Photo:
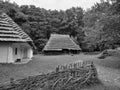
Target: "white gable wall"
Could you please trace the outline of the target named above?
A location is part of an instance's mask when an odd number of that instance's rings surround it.
[[[22,59],[22,57],[21,48],[19,43],[15,44],[12,45],[13,53],[13,61],[16,61],[18,59]],[[17,47],[17,54],[15,54],[15,50]]]
[[[13,50],[13,60],[16,61],[17,59],[21,59],[23,61],[27,59],[31,60],[31,59],[33,56],[33,51],[31,47],[28,43],[14,43],[12,44]],[[15,55],[15,48],[17,48],[17,55]]]

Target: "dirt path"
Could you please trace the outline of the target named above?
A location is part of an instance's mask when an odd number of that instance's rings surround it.
[[[94,61],[97,69],[99,79],[105,84],[105,86],[117,87],[118,88],[113,90],[120,90],[120,68],[115,68],[113,68],[117,66],[118,67],[119,65],[120,60],[116,60],[120,58],[113,57],[115,58],[110,58],[103,60],[101,60],[97,58],[98,56],[99,55],[95,56],[92,56],[90,60],[93,60],[93,63]]]
[[[116,67],[120,66],[119,63],[120,65],[119,61],[120,62],[119,58],[113,57],[115,58],[111,58],[111,57],[107,59],[103,60],[97,58],[98,56],[99,55],[94,55],[90,56],[88,55],[84,57],[81,59],[86,60],[90,60],[94,62],[97,69],[99,79],[100,79],[105,86],[109,87],[111,88],[106,90],[119,90],[120,90],[120,68],[113,68]],[[113,89],[112,88],[113,86]]]
[[[115,86],[119,88],[120,88],[120,81],[119,83],[118,78],[120,78],[120,74],[119,70],[109,68],[100,66],[97,66],[98,75],[101,81],[103,81],[104,84],[107,85]]]

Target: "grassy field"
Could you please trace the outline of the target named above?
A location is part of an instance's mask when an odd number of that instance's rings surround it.
[[[42,73],[46,73],[51,71],[54,70],[57,65],[60,65],[77,61],[86,60],[90,60],[94,62],[97,68],[98,73],[99,77],[107,89],[106,90],[120,90],[119,85],[120,87],[120,82],[117,81],[118,78],[120,78],[120,58],[118,57],[109,57],[105,59],[97,59],[97,56],[99,55],[87,55],[82,54],[78,55],[72,55],[74,56],[69,55],[65,55],[51,56],[35,55],[32,61],[31,61],[26,64],[21,64],[23,65],[17,64],[0,64],[0,83],[8,82],[10,79],[11,78],[18,79],[23,78],[29,76],[38,75]],[[94,87],[95,88],[90,90],[103,90],[105,89],[102,89],[104,85],[100,86]],[[86,89],[84,90],[88,90],[90,89]]]
[[[20,64],[22,65],[18,64],[0,64],[0,83],[6,82],[10,80],[10,78],[19,79],[19,78],[23,78],[28,76],[37,75],[42,73],[46,73],[53,70],[57,65],[62,64],[68,63],[70,62],[74,62],[75,60],[79,60],[79,58],[74,56],[64,55],[66,56],[49,56],[35,55],[32,61],[31,61],[26,64]]]

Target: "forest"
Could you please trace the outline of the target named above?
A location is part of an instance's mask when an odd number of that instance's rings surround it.
[[[70,9],[64,10],[47,10],[43,8],[37,7],[33,5],[24,5],[20,6],[15,3],[12,3],[8,0],[0,0],[0,12],[4,12],[8,14],[27,34],[32,38],[34,43],[37,48],[35,51],[36,52],[41,52],[42,50],[49,38],[51,33],[65,34],[69,34],[74,40],[82,49],[82,51],[92,52],[95,51],[102,51],[106,49],[113,48],[113,49],[120,46],[120,1],[118,0],[101,0],[101,2],[100,3],[96,3],[90,8],[86,10],[85,10],[81,7],[71,7]]]

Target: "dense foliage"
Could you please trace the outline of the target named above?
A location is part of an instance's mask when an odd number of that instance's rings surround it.
[[[99,3],[97,3],[93,6],[89,10],[85,11],[80,7],[73,7],[64,11],[62,10],[45,10],[47,9],[37,7],[33,5],[25,5],[19,6],[15,3],[11,3],[8,1],[4,1],[0,0],[0,10],[7,13],[17,24],[21,26],[21,27],[33,40],[36,46],[38,51],[41,51],[45,45],[49,38],[51,33],[68,34],[73,37],[74,37],[74,39],[80,46],[83,50],[92,51],[99,51],[103,50],[107,48],[115,48],[115,47],[120,45],[120,1],[118,0],[106,0],[108,1],[101,0],[101,2]]]
[[[106,0],[108,1],[101,0],[101,3],[99,3],[95,4],[92,8],[85,13],[84,18],[84,22],[85,24],[83,30],[84,30],[86,35],[84,41],[86,45],[87,43],[87,47],[92,49],[92,51],[97,50],[103,50],[109,48],[115,48],[120,45],[120,16],[119,12],[120,12],[118,8],[120,7],[119,2],[120,1],[114,0]]]

